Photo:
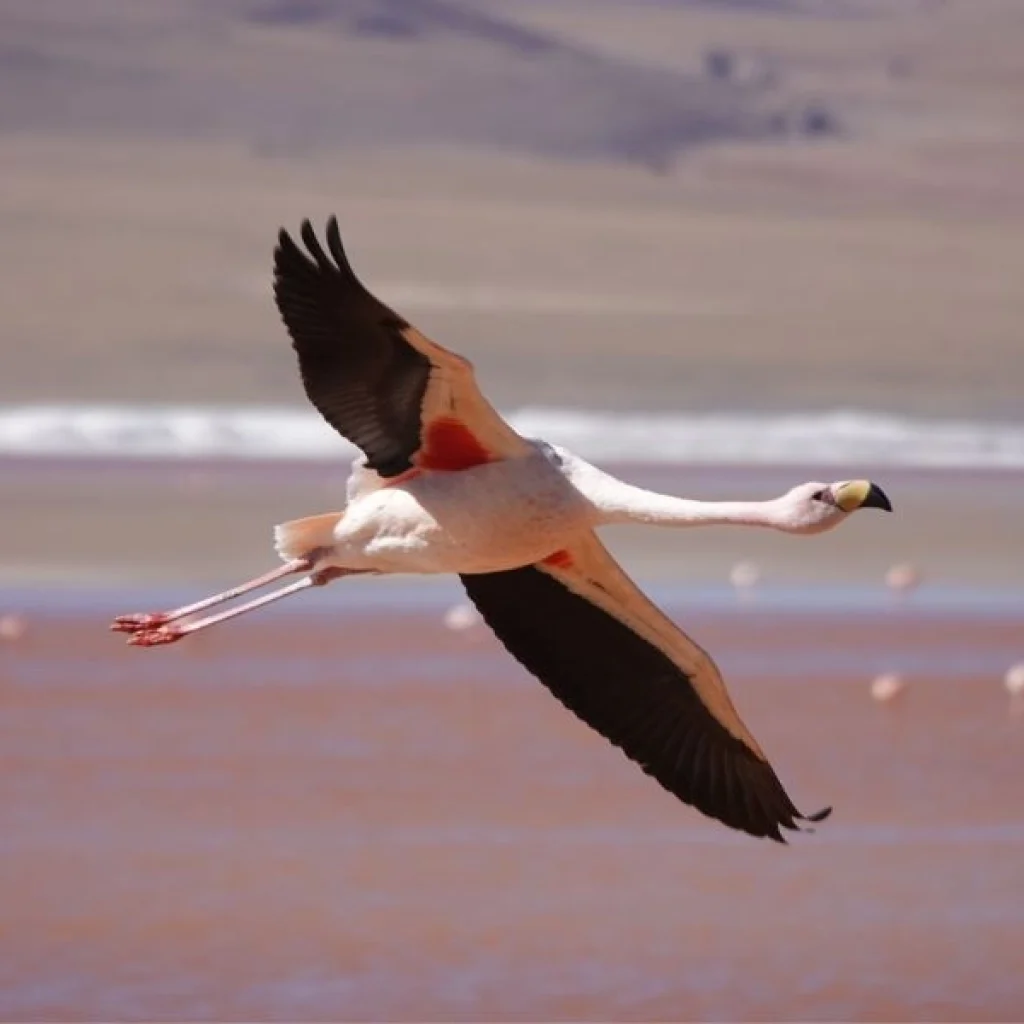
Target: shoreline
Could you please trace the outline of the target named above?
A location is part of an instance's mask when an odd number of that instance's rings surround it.
[[[852,467],[867,464],[907,469],[1024,471],[1024,423],[1014,420],[944,419],[909,417],[897,411],[875,412],[860,408],[790,408],[774,412],[722,409],[705,413],[529,406],[501,413],[522,436],[560,444],[588,461],[639,465],[777,467],[814,464]],[[325,463],[355,458],[357,448],[337,435],[311,406],[175,404],[145,407],[126,404],[0,404],[0,460],[37,459],[188,462]]]

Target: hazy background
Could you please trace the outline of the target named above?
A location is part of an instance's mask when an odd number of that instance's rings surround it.
[[[7,1020],[1024,1020],[1024,694],[1007,695],[1003,677],[1024,654],[1024,0],[0,0],[0,1018]],[[113,614],[172,607],[271,566],[271,524],[340,506],[349,453],[307,405],[269,287],[276,230],[334,213],[365,282],[430,335],[469,356],[498,408],[646,486],[699,498],[772,497],[800,480],[872,476],[895,503],[814,539],[736,528],[606,531],[624,566],[719,663],[738,707],[802,809],[835,803],[834,817],[784,849],[737,835],[683,807],[568,713],[464,612],[456,581],[344,581],[161,650],[137,650],[106,629]],[[908,563],[921,586],[891,593],[885,574]],[[755,585],[733,593],[736,564]]]
[[[474,358],[485,386],[503,409],[528,404],[627,409],[729,410],[852,407],[923,414],[1016,419],[1023,414],[1024,231],[1024,7],[1015,0],[678,0],[545,0],[6,0],[0,11],[0,308],[4,310],[2,401],[84,400],[301,401],[290,353],[269,296],[269,262],[277,227],[337,213],[353,259],[365,279],[428,331]]]

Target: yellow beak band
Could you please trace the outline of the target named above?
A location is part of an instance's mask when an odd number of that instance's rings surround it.
[[[868,480],[853,480],[842,484],[835,488],[834,495],[836,503],[844,512],[850,513],[863,507],[877,508],[891,511],[891,505],[888,498],[881,489]]]
[[[871,487],[870,481],[864,480],[853,480],[843,484],[835,489],[835,497],[837,505],[845,512],[850,513],[860,508],[867,497]]]

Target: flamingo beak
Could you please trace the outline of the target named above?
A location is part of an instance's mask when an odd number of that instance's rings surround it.
[[[835,488],[834,496],[837,505],[845,512],[849,513],[862,508],[874,508],[892,512],[892,505],[888,497],[880,487],[868,480],[854,480],[842,484]]]

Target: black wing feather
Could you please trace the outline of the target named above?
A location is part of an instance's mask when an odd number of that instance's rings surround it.
[[[770,765],[724,728],[701,701],[688,676],[668,657],[612,615],[577,594],[546,571],[530,566],[503,572],[461,576],[467,594],[510,653],[574,713],[617,746],[674,795],[709,816],[737,830],[783,842],[780,828],[798,830],[797,821],[822,820],[830,809],[808,817],[799,814]]]
[[[344,252],[336,219],[331,217],[327,226],[328,257],[308,220],[301,224],[301,237],[309,256],[282,229],[274,256],[274,297],[298,356],[301,378],[308,398],[332,427],[363,451],[369,467],[388,478],[412,468],[412,459],[421,444],[421,408],[431,374],[431,361],[406,341],[403,332],[410,325],[376,298],[359,282]]]

